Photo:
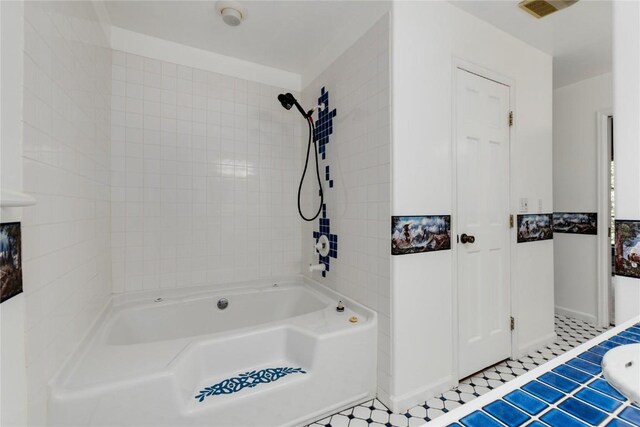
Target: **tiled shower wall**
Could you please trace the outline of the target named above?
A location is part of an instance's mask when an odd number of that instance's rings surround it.
[[[388,402],[390,377],[390,324],[391,320],[390,273],[390,144],[389,31],[389,17],[385,16],[308,86],[303,92],[305,105],[316,105],[323,86],[329,93],[330,109],[336,108],[336,115],[333,119],[333,133],[326,147],[326,160],[321,160],[321,174],[331,233],[338,235],[337,258],[330,258],[330,270],[324,278],[318,273],[311,274],[305,269],[305,274],[329,286],[378,312],[378,396],[384,403]],[[318,256],[314,254],[312,233],[319,230],[317,220],[303,226],[302,249],[304,265],[318,263]],[[316,210],[320,199],[309,184],[305,201],[305,211],[308,215]],[[334,184],[332,189],[324,176],[327,164]],[[314,182],[313,170],[308,181]]]
[[[112,84],[111,201],[113,280],[114,292],[226,283],[300,273],[300,226],[295,202],[300,164],[300,119],[295,113],[284,110],[277,101],[277,94],[285,90],[218,74],[121,52],[113,51]]]
[[[79,342],[106,303],[111,291],[111,273],[109,221],[109,181],[111,56],[109,44],[90,2],[24,2],[23,179],[24,190],[37,200],[37,205],[23,209],[23,281],[26,300],[26,356],[28,391],[28,424],[32,426],[45,424],[47,382]]]

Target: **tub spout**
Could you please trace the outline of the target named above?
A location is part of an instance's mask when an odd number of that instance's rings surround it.
[[[309,267],[309,271],[312,272],[317,271],[321,272],[326,271],[326,266],[324,263],[320,263],[320,264],[311,265],[310,263]]]

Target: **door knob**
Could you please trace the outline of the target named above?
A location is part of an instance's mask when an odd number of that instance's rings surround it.
[[[461,243],[465,244],[467,243],[471,243],[471,244],[475,242],[475,236],[471,235],[466,235],[468,234],[464,233],[460,236],[460,239]]]

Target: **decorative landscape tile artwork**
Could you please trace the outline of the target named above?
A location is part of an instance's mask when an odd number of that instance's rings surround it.
[[[552,218],[552,214],[525,214],[517,216],[517,242],[520,243],[538,241],[552,239],[553,237]]]
[[[553,231],[557,233],[583,234],[590,235],[597,235],[597,213],[553,213]]]
[[[614,267],[616,275],[636,278],[640,278],[640,221],[622,220],[615,220],[615,254]]]
[[[402,255],[416,253],[451,249],[450,222],[450,215],[431,215],[429,216],[392,216],[392,255]]]
[[[20,223],[16,222],[0,224],[0,303],[5,301],[23,292],[21,261],[21,236]]]

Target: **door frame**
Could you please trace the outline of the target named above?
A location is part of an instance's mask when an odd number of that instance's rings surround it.
[[[609,283],[612,279],[611,272],[611,247],[609,234],[610,214],[610,167],[611,149],[608,138],[608,117],[613,115],[613,111],[610,107],[596,112],[597,146],[597,264],[597,285],[598,293],[597,322],[600,327],[605,327],[609,325]]]
[[[453,355],[452,359],[454,376],[453,380],[457,385],[459,382],[459,334],[458,265],[458,244],[453,242],[453,236],[458,234],[457,216],[458,212],[457,199],[457,117],[457,88],[458,82],[457,73],[458,69],[469,72],[478,76],[509,87],[509,100],[510,110],[515,114],[515,80],[492,70],[454,56],[452,62],[452,84],[451,88],[452,110],[451,135],[452,133],[451,148],[452,185],[451,192],[452,198],[451,203],[452,209],[451,218],[452,262],[452,326],[453,338],[452,343]],[[512,280],[515,263],[515,231],[517,227],[515,226],[509,230],[509,243],[507,247],[509,259],[509,275],[510,311],[512,317],[517,318],[517,290]],[[515,212],[512,179],[513,150],[511,148],[515,140],[516,121],[509,128],[509,208],[511,213]],[[511,359],[519,356],[517,335],[514,330],[511,334]]]

